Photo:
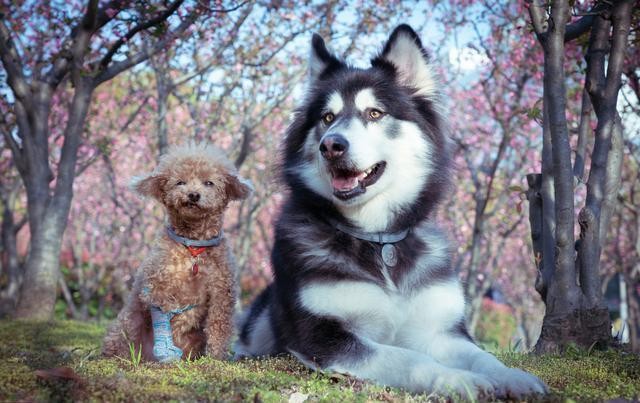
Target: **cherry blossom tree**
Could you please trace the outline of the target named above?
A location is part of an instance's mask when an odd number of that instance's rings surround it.
[[[603,300],[600,276],[600,258],[620,182],[622,134],[620,119],[616,107],[629,32],[633,1],[602,2],[597,4],[585,15],[573,21],[571,15],[572,8],[568,1],[554,1],[547,5],[533,0],[528,3],[533,29],[544,52],[543,139],[541,175],[528,175],[530,210],[534,252],[539,264],[539,277],[536,285],[547,307],[540,338],[536,346],[537,352],[555,351],[573,343],[589,347],[595,344],[607,345],[611,337],[609,314]],[[582,179],[581,166],[585,160],[584,148],[579,145],[573,167],[567,120],[567,88],[565,70],[566,44],[590,31],[585,55],[586,63],[582,123],[578,141],[580,145],[591,132],[588,122],[591,116],[591,107],[596,116],[595,142],[590,157],[591,162],[586,187],[586,199],[577,219],[580,229],[579,242],[574,237],[576,187],[574,183],[574,171],[578,179]]]
[[[445,73],[451,108],[452,134],[459,147],[456,158],[458,170],[456,195],[453,199],[454,207],[444,211],[458,245],[457,265],[466,281],[469,306],[470,329],[474,328],[477,318],[476,312],[484,293],[497,289],[511,306],[522,327],[530,330],[523,333],[528,345],[539,337],[539,299],[534,294],[532,272],[528,271],[530,266],[540,267],[543,256],[537,251],[532,255],[532,244],[526,241],[528,229],[523,221],[522,200],[525,186],[520,179],[523,172],[539,171],[541,167],[538,150],[542,143],[537,127],[543,116],[542,90],[544,54],[532,35],[525,2],[451,1],[437,3],[441,17],[456,45],[482,63],[473,67],[472,74],[454,70]],[[576,204],[583,203],[587,195],[582,176],[591,161],[589,131],[596,128],[581,116],[589,116],[590,98],[583,98],[584,74],[584,58],[588,35],[566,44],[565,74],[569,138],[575,161],[572,168],[575,176],[580,178],[576,191]],[[638,65],[636,48],[632,42],[623,62],[630,88]],[[589,17],[572,26],[570,35],[579,36],[588,29]],[[505,127],[510,127],[505,136],[512,138],[502,150],[500,146]],[[587,5],[577,6],[574,12],[588,15]],[[612,260],[614,243],[604,257],[608,265]],[[610,266],[607,273],[619,272],[620,266]],[[518,90],[519,78],[526,78],[526,84]],[[515,112],[510,126],[504,118]],[[476,35],[470,40],[467,35],[470,28]],[[609,201],[615,201],[616,192],[610,192]],[[459,44],[456,34],[466,38]],[[533,227],[536,238],[541,229]],[[553,255],[545,257],[553,263]],[[536,287],[542,287],[539,279]]]
[[[2,47],[12,45],[21,63],[13,62],[27,87],[26,100],[39,107],[31,110],[14,94],[10,73],[2,61],[0,101],[0,170],[1,246],[0,298],[11,311],[27,266],[51,267],[60,262],[63,276],[45,277],[47,286],[61,290],[57,308],[74,318],[110,316],[119,307],[131,276],[150,246],[154,229],[162,224],[162,209],[135,196],[127,187],[131,177],[150,170],[168,145],[191,139],[211,141],[226,150],[255,188],[254,196],[231,207],[224,229],[235,251],[243,297],[253,295],[269,281],[273,219],[283,198],[277,180],[278,150],[293,107],[301,95],[310,32],[321,32],[336,51],[355,61],[366,60],[396,23],[409,20],[419,30],[441,71],[452,136],[457,145],[455,189],[450,204],[441,210],[443,221],[449,223],[456,251],[455,265],[466,283],[471,330],[478,321],[484,295],[501,293],[510,313],[516,317],[525,346],[531,346],[539,336],[543,305],[533,283],[539,268],[538,291],[549,287],[547,267],[554,266],[554,254],[541,252],[555,249],[555,237],[531,239],[522,197],[528,194],[534,223],[539,223],[540,201],[552,193],[527,189],[524,174],[549,169],[550,153],[539,155],[545,139],[539,133],[544,120],[543,78],[545,54],[532,31],[527,3],[455,0],[417,6],[407,2],[378,2],[367,8],[353,2],[300,3],[290,2],[233,2],[96,3],[96,20],[104,23],[88,30],[84,50],[74,57],[75,42],[89,9],[77,0],[64,8],[20,3],[3,5],[1,22],[11,40],[2,42]],[[587,200],[586,178],[593,164],[591,156],[596,104],[584,89],[585,52],[594,18],[582,2],[574,6],[575,17],[567,30],[573,39],[564,44],[567,130],[572,154],[576,208]],[[620,272],[627,280],[628,295],[634,295],[640,251],[637,247],[637,143],[625,133],[622,190],[601,203],[618,202],[622,207],[610,210],[609,243],[603,243],[600,273],[607,279]],[[466,73],[446,64],[447,50],[458,35],[466,38],[461,46],[482,62]],[[637,89],[638,44],[629,44],[622,69],[631,96]],[[67,71],[55,87],[47,80],[56,65],[65,62]],[[31,117],[47,116],[38,136],[32,134]],[[36,222],[43,230],[35,232],[31,225],[32,208]],[[639,315],[630,298],[630,319]],[[87,100],[84,115],[73,110]],[[104,75],[115,66],[125,66],[116,74]],[[542,22],[550,9],[541,8]],[[536,185],[545,175],[531,177]],[[48,168],[54,180],[44,180]],[[634,99],[627,108],[639,108]],[[534,238],[543,228],[534,226]],[[52,303],[53,296],[37,303]],[[545,208],[548,218],[555,210]],[[57,226],[64,219],[67,228]]]
[[[542,60],[542,52],[535,47],[535,40],[525,31],[526,22],[522,4],[514,3],[475,2],[467,4],[455,1],[446,6],[439,4],[444,25],[452,28],[452,35],[459,35],[459,31],[473,31],[473,36],[458,44],[459,54],[465,52],[476,60],[476,65],[457,70],[461,62],[454,59],[450,70],[443,72],[447,82],[443,87],[451,101],[448,107],[451,124],[451,135],[457,144],[455,194],[452,199],[453,207],[444,209],[443,213],[456,240],[456,267],[460,270],[468,300],[467,311],[468,327],[473,335],[480,318],[483,298],[487,295],[501,296],[500,301],[511,306],[511,313],[517,320],[521,345],[528,348],[537,337],[542,315],[533,284],[535,273],[528,269],[531,265],[528,226],[519,193],[522,189],[521,172],[540,168],[535,148],[541,142],[536,135],[539,117],[540,84],[543,72],[535,61]]]
[[[128,178],[152,168],[155,159],[168,145],[192,139],[214,142],[228,152],[240,169],[242,175],[252,180],[255,189],[254,196],[231,209],[226,220],[225,231],[235,250],[244,295],[254,294],[264,286],[270,275],[269,257],[272,238],[271,223],[280,200],[275,172],[278,150],[292,107],[292,93],[301,89],[306,71],[306,52],[300,52],[300,46],[306,47],[310,32],[326,29],[332,18],[338,18],[345,8],[334,3],[302,6],[292,3],[273,5],[250,3],[233,12],[219,15],[209,23],[195,23],[189,36],[178,42],[167,52],[154,55],[148,68],[130,70],[96,90],[94,105],[90,111],[91,123],[85,130],[79,165],[88,166],[76,180],[68,230],[64,237],[62,255],[64,277],[59,283],[67,315],[82,318],[86,316],[87,304],[91,304],[91,313],[108,302],[115,310],[126,291],[127,282],[149,247],[148,229],[161,225],[162,211],[141,202],[127,189]],[[354,33],[383,32],[389,27],[374,24],[389,15],[393,2],[371,12],[364,12],[348,25]],[[350,49],[358,35],[351,35],[343,46]],[[253,40],[258,33],[265,38],[259,42]],[[110,219],[93,218],[96,212]]]
[[[31,241],[20,295],[15,312],[16,317],[46,319],[52,315],[59,272],[58,258],[73,194],[73,182],[76,175],[78,152],[92,94],[97,87],[169,46],[187,32],[196,20],[227,10],[200,2],[188,3],[182,0],[158,4],[153,2],[131,3],[117,0],[101,3],[91,0],[86,4],[72,2],[59,9],[48,3],[4,4],[0,20],[0,58],[6,78],[2,99],[3,111],[10,114],[14,128],[3,131],[5,142],[11,150],[12,158],[26,189],[28,222]],[[64,105],[64,129],[51,125],[55,97],[67,95]],[[140,39],[143,35],[154,38],[148,46],[141,46]],[[55,131],[61,131],[60,137],[52,138]]]

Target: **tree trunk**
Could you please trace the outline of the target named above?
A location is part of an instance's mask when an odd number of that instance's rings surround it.
[[[624,155],[623,149],[624,143],[622,128],[622,123],[619,115],[616,113],[611,140],[611,146],[607,161],[604,197],[602,203],[601,220],[599,237],[600,243],[600,247],[604,248],[607,239],[607,232],[612,216],[619,204],[618,195],[620,190],[622,178],[622,167]]]
[[[48,122],[51,105],[52,89],[43,83],[38,83],[33,86],[38,90],[32,100],[33,104],[30,108],[23,105],[21,101],[16,101],[16,113],[19,129],[19,134],[23,141],[26,158],[26,166],[21,173],[27,196],[27,210],[30,234],[30,249],[25,264],[22,284],[14,316],[21,318],[48,319],[52,316],[56,295],[58,247],[49,243],[59,241],[52,225],[52,217],[47,212],[47,208],[50,203],[49,184],[53,178],[48,161],[48,137],[49,131]]]
[[[1,257],[2,273],[6,278],[6,285],[0,294],[0,317],[4,317],[14,311],[22,278],[21,274],[22,270],[18,257],[16,233],[17,229],[14,221],[11,196],[2,195],[3,202],[2,223],[0,230],[0,236],[2,244],[2,253]]]
[[[168,151],[168,133],[166,117],[168,109],[168,101],[170,93],[170,89],[171,83],[167,73],[166,62],[161,55],[150,59],[150,63],[153,69],[156,80],[157,106],[156,122],[157,130],[157,159]]]
[[[640,304],[637,297],[636,284],[625,272],[620,274],[624,276],[627,287],[629,322],[629,338],[632,351],[638,353],[640,352]],[[640,271],[640,264],[638,264],[635,269]]]
[[[544,133],[550,132],[554,192],[555,238],[555,251],[541,243],[535,236],[540,231],[541,213],[548,207],[544,201],[540,202],[542,186],[535,175],[528,176],[532,232],[534,251],[541,249],[543,256],[555,255],[552,271],[543,263],[542,282],[535,287],[541,292],[546,308],[541,335],[536,345],[536,352],[554,352],[574,343],[586,347],[609,344],[611,340],[609,314],[602,297],[600,271],[600,256],[620,182],[621,158],[621,130],[616,108],[624,51],[629,33],[630,15],[633,1],[627,0],[610,5],[611,20],[601,14],[593,17],[587,57],[587,78],[585,86],[591,102],[583,101],[582,125],[575,174],[582,176],[583,151],[586,139],[586,125],[592,106],[598,119],[587,185],[587,199],[577,219],[580,225],[580,240],[574,245],[574,195],[569,138],[567,133],[565,76],[563,71],[565,32],[569,9],[568,1],[552,2],[547,32],[540,32],[540,6],[531,6],[530,11],[536,31],[545,53],[544,92]],[[543,145],[543,173],[549,166]],[[607,73],[605,78],[605,58],[608,53]]]
[[[549,279],[545,274],[543,256],[544,251],[550,249],[544,247],[543,241],[545,240],[543,233],[544,224],[543,215],[542,178],[542,174],[528,174],[526,177],[528,188],[526,192],[526,197],[529,202],[529,217],[532,246],[537,273],[535,283],[535,288],[544,300],[546,293],[546,289]]]
[[[16,308],[15,317],[42,320],[50,319],[53,315],[53,311],[57,294],[56,294],[59,271],[59,255],[61,243],[62,233],[56,226],[52,217],[47,217],[42,223],[38,223],[39,230],[31,235],[31,248],[25,268],[25,273],[18,303]]]
[[[553,174],[551,132],[549,120],[544,117],[548,115],[546,101],[543,105],[543,126],[542,161],[541,173],[526,174],[526,179],[528,186],[526,197],[529,202],[529,219],[532,239],[533,259],[537,271],[535,283],[535,288],[545,302],[547,291],[555,269],[555,224],[554,179]]]
[[[467,326],[470,334],[474,336],[477,325],[480,308],[483,295],[481,288],[485,282],[483,278],[482,282],[478,278],[480,264],[481,250],[481,234],[483,233],[484,221],[484,213],[480,211],[478,196],[474,197],[476,203],[473,234],[472,233],[471,253],[465,286],[465,296],[471,302],[465,305],[465,316],[467,319]]]
[[[73,181],[75,177],[77,154],[92,92],[94,88],[89,79],[83,78],[77,81],[73,100],[69,110],[70,114],[65,131],[55,190],[52,196],[47,194],[45,200],[29,201],[30,212],[31,248],[25,267],[25,275],[14,317],[42,320],[53,318],[59,275],[59,257],[65,228],[73,194]],[[26,181],[27,194],[35,194],[42,191],[43,182],[36,189],[31,181]],[[31,213],[31,207],[39,209],[44,205],[43,214]]]
[[[31,236],[29,253],[25,267],[24,279],[15,314],[19,318],[50,319],[53,313],[59,275],[59,253],[72,199],[78,149],[92,93],[95,88],[126,70],[145,61],[151,56],[164,49],[185,33],[200,16],[218,11],[194,7],[190,11],[183,13],[181,22],[144,49],[128,54],[125,59],[114,61],[113,57],[131,40],[140,33],[161,25],[178,12],[184,0],[176,0],[165,9],[149,18],[138,21],[130,26],[124,36],[112,42],[100,60],[85,64],[85,56],[91,48],[91,38],[129,5],[124,2],[110,2],[100,7],[99,0],[89,0],[82,16],[76,25],[68,27],[69,35],[62,41],[60,49],[49,57],[40,54],[36,69],[24,68],[30,64],[25,62],[12,37],[12,32],[4,21],[5,16],[0,13],[0,56],[6,79],[14,98],[13,109],[18,129],[19,143],[8,131],[3,134],[26,189],[29,226]],[[63,81],[69,77],[75,94],[68,109],[68,119],[58,166],[54,191],[49,185],[54,178],[49,165],[49,123],[52,95]],[[28,47],[22,51],[31,51]]]
[[[482,312],[482,303],[484,299],[484,296],[490,288],[492,284],[489,279],[485,279],[481,284],[479,289],[476,295],[471,299],[471,303],[467,304],[472,307],[469,311],[469,315],[467,318],[467,330],[474,338],[475,336]]]
[[[555,267],[549,283],[545,297],[546,310],[541,335],[536,346],[536,351],[556,350],[558,341],[575,339],[579,334],[575,331],[580,328],[580,317],[576,314],[581,302],[580,291],[576,283],[575,268],[573,197],[574,193],[571,160],[571,152],[567,129],[566,112],[566,94],[564,66],[564,47],[565,25],[569,15],[569,6],[567,1],[557,1],[552,3],[550,22],[544,48],[545,57],[544,74],[544,120],[548,122],[551,138],[551,151],[554,179],[555,243]],[[542,253],[548,255],[554,253],[550,250],[546,250]]]

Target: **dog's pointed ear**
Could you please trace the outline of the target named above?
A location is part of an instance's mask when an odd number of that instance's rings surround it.
[[[416,33],[409,25],[404,24],[399,26],[393,31],[383,49],[382,53],[372,61],[372,65],[390,63],[394,68],[396,72],[396,79],[402,85],[416,89],[416,94],[428,97],[435,95],[436,91],[436,83],[435,74],[429,60],[429,56],[427,52],[423,47],[420,39]]]
[[[226,179],[226,192],[230,199],[231,200],[241,200],[245,199],[252,193],[254,189],[250,181],[237,175],[229,174]]]
[[[328,50],[322,37],[314,32],[312,37],[309,61],[308,77],[311,82],[315,81],[325,72],[332,68],[339,67],[342,63],[332,54]]]
[[[164,187],[169,179],[165,176],[154,172],[146,176],[138,177],[133,178],[130,184],[130,188],[142,196],[155,198],[157,200],[162,201]]]

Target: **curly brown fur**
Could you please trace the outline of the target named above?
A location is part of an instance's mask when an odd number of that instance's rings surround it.
[[[164,312],[170,311],[194,304],[195,308],[173,316],[171,322],[174,344],[184,352],[183,357],[196,357],[207,354],[220,359],[227,358],[229,341],[232,331],[232,317],[235,301],[234,273],[228,261],[227,245],[224,239],[219,246],[209,247],[198,257],[199,274],[192,273],[193,258],[186,247],[170,239],[164,226],[158,233],[151,251],[136,273],[132,290],[124,307],[108,331],[104,341],[103,355],[129,357],[129,344],[134,343],[137,351],[141,346],[143,359],[153,360],[153,337],[149,306],[157,306]],[[235,168],[220,150],[210,145],[189,144],[172,149],[162,157],[156,169],[149,175],[134,181],[132,188],[142,195],[151,197],[162,203],[167,213],[167,225],[172,227],[177,234],[185,238],[201,240],[212,238],[220,234],[223,222],[223,215],[229,202],[246,198],[250,192],[250,187],[238,177]]]

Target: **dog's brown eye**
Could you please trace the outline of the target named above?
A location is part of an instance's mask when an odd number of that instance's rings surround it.
[[[176,184],[176,186],[182,186],[186,184],[186,182],[182,181],[178,181]]]
[[[383,115],[383,112],[379,110],[375,109],[371,109],[368,114],[370,119],[372,120],[376,120],[380,119]]]
[[[325,113],[322,117],[322,119],[325,124],[329,124],[334,120],[335,116],[333,113],[329,112],[327,113]]]
[[[213,182],[211,181],[206,181],[205,180],[204,185],[208,187],[213,186]]]

